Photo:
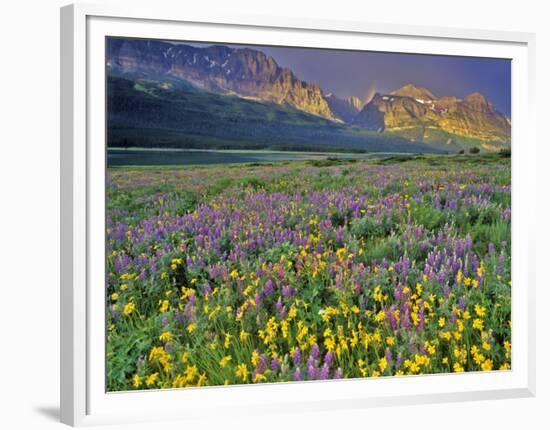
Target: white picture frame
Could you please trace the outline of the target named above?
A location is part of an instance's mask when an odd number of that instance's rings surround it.
[[[106,6],[70,5],[61,10],[61,421],[72,426],[197,417],[213,411],[219,414],[275,413],[279,411],[318,410],[534,396],[535,390],[535,231],[534,217],[536,165],[534,116],[534,34],[355,22],[317,21],[301,18],[248,17],[244,16],[189,15],[184,6],[170,9],[142,8],[121,9]],[[512,130],[512,202],[514,213],[512,228],[513,263],[513,367],[510,371],[386,378],[202,388],[183,390],[158,390],[112,393],[105,392],[104,238],[104,212],[105,90],[104,67],[104,40],[107,35],[193,40],[218,40],[235,43],[282,44],[290,46],[349,48],[402,52],[500,57],[512,59],[512,107],[514,122]]]

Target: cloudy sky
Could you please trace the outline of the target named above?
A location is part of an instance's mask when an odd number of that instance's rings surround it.
[[[260,50],[274,58],[279,65],[291,68],[300,79],[319,84],[326,93],[333,93],[341,97],[356,96],[364,100],[374,92],[389,92],[408,83],[427,88],[436,96],[455,96],[461,98],[476,91],[481,93],[506,115],[510,117],[511,105],[511,60],[501,59],[392,53],[365,51],[351,51],[305,48],[293,48],[255,45],[248,45],[249,48]],[[208,46],[214,43],[189,43],[195,46]],[[234,47],[243,47],[246,45],[234,45],[218,43]]]

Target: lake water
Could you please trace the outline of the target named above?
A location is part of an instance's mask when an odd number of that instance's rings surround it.
[[[108,166],[121,166],[160,165],[199,165],[212,164],[235,163],[269,162],[274,161],[315,159],[326,158],[331,154],[308,153],[278,152],[274,153],[254,151],[242,152],[207,151],[193,150],[140,150],[110,149],[108,152]]]

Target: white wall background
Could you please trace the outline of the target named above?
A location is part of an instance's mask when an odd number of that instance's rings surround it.
[[[27,0],[16,2],[4,2],[0,16],[0,146],[0,319],[0,427],[7,429],[25,428],[34,429],[61,428],[58,422],[59,298],[59,9],[66,2],[57,0]],[[528,399],[403,407],[243,419],[210,419],[190,424],[210,428],[287,428],[374,428],[477,429],[548,428],[550,399],[549,366],[549,318],[548,267],[550,263],[548,223],[549,141],[543,133],[550,119],[549,69],[550,29],[544,1],[466,0],[448,2],[441,0],[395,0],[384,2],[341,0],[331,2],[286,0],[267,1],[227,0],[194,0],[187,5],[194,9],[225,11],[235,14],[254,14],[433,25],[537,32],[537,88],[539,135],[538,158],[538,219],[540,232],[537,254],[538,393],[536,398]],[[181,423],[163,424],[163,428],[183,428]],[[127,428],[159,428],[159,425],[134,425]],[[159,7],[169,3],[155,0]]]

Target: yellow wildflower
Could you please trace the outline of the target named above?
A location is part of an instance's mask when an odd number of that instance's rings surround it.
[[[242,379],[243,383],[247,381],[249,372],[245,363],[242,363],[238,365],[235,372],[236,372],[236,376],[241,379]]]
[[[324,344],[327,350],[330,351],[334,351],[336,345],[335,342],[334,338],[330,337],[325,339]]]
[[[262,382],[267,380],[266,376],[260,373],[258,373],[254,376],[253,381],[255,383],[257,383]]]
[[[148,386],[152,386],[157,380],[158,376],[158,372],[156,372],[150,375],[146,378],[146,385]]]
[[[379,359],[378,364],[379,367],[381,372],[383,373],[387,367],[387,361],[385,357],[381,357],[383,358]]]
[[[220,367],[224,368],[232,359],[233,358],[229,355],[225,356],[219,361]]]
[[[244,342],[249,338],[250,334],[243,330],[242,329],[239,335],[239,338],[241,342]]]
[[[295,306],[294,305],[289,309],[288,316],[288,320],[290,320],[296,317],[297,313],[297,310]]]
[[[135,305],[133,302],[129,302],[124,306],[123,313],[126,316],[128,316],[133,313],[135,309]]]
[[[204,371],[199,377],[197,380],[197,384],[196,385],[200,387],[201,386],[205,385],[207,381],[206,373]]]
[[[483,320],[482,320],[478,318],[474,320],[473,325],[474,328],[479,330],[482,331],[484,326]]]
[[[489,371],[493,370],[493,361],[489,359],[486,359],[481,366],[482,370],[485,371]]]
[[[477,316],[481,318],[485,316],[485,308],[481,306],[478,304],[477,303],[474,307],[475,312]]]
[[[169,309],[170,305],[169,301],[167,300],[163,300],[160,305],[160,312],[163,313],[167,311]]]
[[[379,285],[375,287],[373,294],[373,299],[378,302],[382,302],[383,298],[382,291],[381,293],[381,288]]]
[[[255,367],[256,367],[259,361],[259,355],[257,351],[255,349],[252,353],[251,360],[252,365]]]
[[[142,378],[137,374],[135,374],[132,379],[132,384],[134,388],[138,388],[141,386],[142,382]]]
[[[451,340],[451,333],[447,331],[443,332],[441,332],[440,335],[441,338],[446,340],[449,341]]]
[[[194,379],[198,371],[197,367],[194,365],[189,366],[188,364],[184,372],[186,380],[189,383],[191,383]]]
[[[434,344],[432,344],[428,341],[426,341],[424,345],[428,353],[431,355],[435,354],[436,350],[436,348]]]
[[[227,349],[229,348],[230,344],[230,343],[232,336],[230,333],[226,333],[225,335],[224,344],[224,348]]]
[[[378,312],[375,318],[375,319],[377,322],[381,322],[385,320],[386,316],[385,312],[382,310]]]
[[[171,342],[173,338],[173,336],[171,332],[169,331],[165,331],[159,336],[159,340],[163,341],[167,343]]]

